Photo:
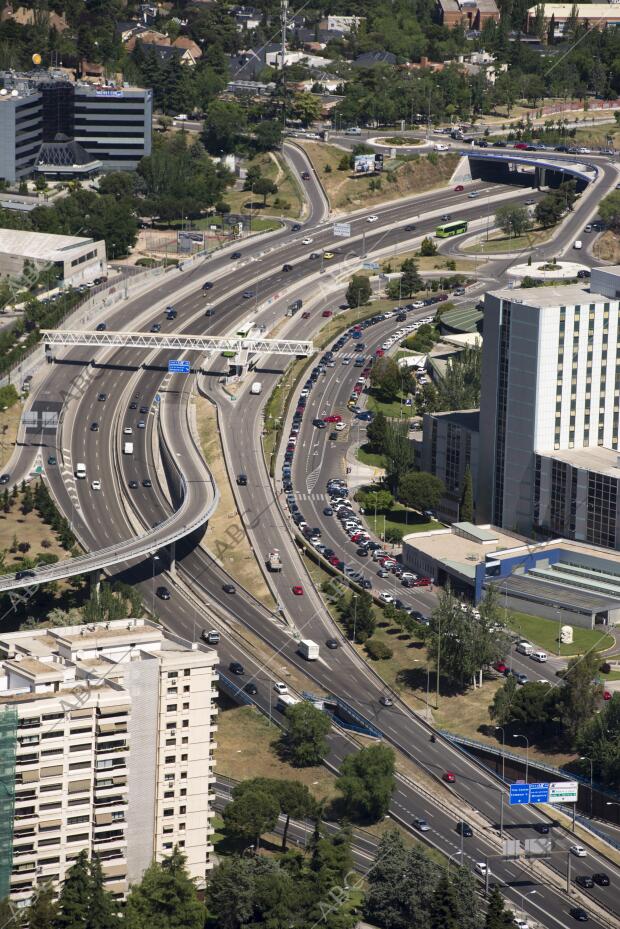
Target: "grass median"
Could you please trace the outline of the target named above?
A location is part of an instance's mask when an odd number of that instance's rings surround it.
[[[560,626],[571,624],[566,621],[566,616],[559,615],[557,621],[510,610],[507,613],[507,625],[525,639],[553,654],[566,657],[584,653],[593,649],[604,650],[611,648],[615,642],[614,638],[602,628],[589,629],[573,626],[573,643],[559,645],[558,640]]]

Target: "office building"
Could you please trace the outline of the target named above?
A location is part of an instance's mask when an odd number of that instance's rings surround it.
[[[477,519],[528,535],[535,531],[620,549],[620,471],[618,453],[620,402],[620,353],[619,348],[620,268],[593,269],[589,289],[576,285],[495,291],[486,295],[480,422],[480,451],[477,508]]]
[[[130,620],[0,635],[0,899],[8,893],[17,904],[26,904],[38,882],[62,882],[80,850],[100,855],[106,888],[120,898],[154,858],[161,861],[177,844],[187,858],[187,869],[200,886],[212,864],[212,800],[216,718],[216,653],[171,635],[149,620]]]
[[[459,504],[467,469],[471,472],[474,503],[476,499],[479,452],[479,410],[464,410],[428,414],[424,414],[422,441],[414,441],[416,461],[421,470],[431,473],[441,479],[446,489],[446,497],[441,503],[439,508],[440,514],[450,520],[459,518]]]
[[[616,3],[545,3],[528,8],[527,13],[527,32],[535,35],[538,25],[539,10],[541,10],[545,28],[553,32],[551,39],[562,39],[565,35],[567,23],[572,21],[593,29],[603,29],[620,24],[620,6]]]
[[[10,277],[17,281],[26,277],[29,283],[41,273],[49,270],[48,287],[68,285],[77,286],[105,276],[107,272],[106,247],[104,239],[96,241],[91,238],[43,233],[0,228],[0,277]],[[26,262],[28,262],[33,273],[27,273]]]
[[[494,0],[437,0],[437,7],[440,23],[449,27],[462,26],[466,29],[479,31],[485,23],[490,20],[498,22],[500,17],[499,10]]]
[[[152,91],[128,86],[116,87],[71,82],[65,72],[41,71],[27,74],[0,71],[0,177],[12,183],[37,171],[46,175],[72,177],[86,176],[101,170],[133,170],[143,156],[151,153]]]

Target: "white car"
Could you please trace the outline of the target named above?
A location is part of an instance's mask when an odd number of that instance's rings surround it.
[[[91,489],[95,491],[100,491],[101,489],[101,481],[99,480],[93,480],[91,483]]]
[[[308,245],[313,243],[313,238],[311,237],[306,237],[302,240],[302,244],[307,245]]]
[[[383,603],[390,604],[394,602],[394,597],[388,592],[381,592],[378,599]]]
[[[490,873],[487,864],[484,862],[475,862],[474,869],[476,872],[486,878],[487,873]]]
[[[514,923],[517,929],[530,929],[530,923],[526,920],[518,917],[514,917]]]
[[[125,426],[123,430],[123,434],[126,435],[132,435],[133,431],[132,427],[128,426]]]
[[[414,309],[420,309],[424,307],[425,306],[424,302],[420,301],[413,301],[412,305]]]
[[[379,218],[377,215],[373,214],[366,218],[368,223],[373,223],[377,222]]]
[[[342,422],[335,424],[335,427],[336,431],[343,431],[346,427],[346,423]]]
[[[284,695],[288,694],[288,688],[286,684],[282,682],[274,682],[274,691],[280,695]]]
[[[430,831],[430,827],[428,823],[425,819],[421,818],[415,818],[412,823],[415,828],[422,832],[426,832]]]
[[[570,847],[570,852],[577,857],[582,858],[586,857],[587,853],[584,847],[580,845],[576,844]]]
[[[578,250],[582,249],[582,241],[580,240],[576,240],[574,243],[574,249]]]
[[[448,151],[450,146],[444,143],[435,143],[434,148],[435,151]]]

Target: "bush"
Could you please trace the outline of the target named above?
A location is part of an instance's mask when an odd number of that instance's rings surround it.
[[[599,668],[600,673],[605,674],[609,674],[611,671],[611,665],[607,662],[603,662]]]
[[[385,535],[385,541],[395,544],[402,542],[403,536],[404,534],[402,529],[394,527],[387,529]]]
[[[393,655],[393,650],[386,644],[380,640],[371,638],[365,644],[366,651],[369,657],[373,660],[385,660],[391,658]]]
[[[10,384],[0,388],[0,408],[8,408],[10,407],[19,400],[19,396],[14,385]]]

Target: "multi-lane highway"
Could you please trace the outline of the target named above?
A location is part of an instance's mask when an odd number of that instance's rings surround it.
[[[62,464],[45,468],[52,490],[86,548],[92,551],[132,538],[170,514],[169,492],[177,506],[179,493],[160,488],[153,435],[162,416],[166,440],[180,473],[186,473],[192,453],[183,412],[188,384],[163,372],[166,357],[158,352],[145,370],[136,369],[136,353],[128,349],[114,353],[113,364],[85,369],[92,353],[74,348],[64,356],[72,362],[54,365],[44,380],[45,398],[67,403],[59,444],[45,444],[42,455],[54,454]],[[332,278],[308,321],[296,316],[288,325],[297,337],[309,337],[316,331],[320,307],[333,300],[340,273],[355,256],[403,247],[432,232],[443,212],[455,211],[472,221],[483,220],[494,203],[520,199],[525,192],[493,186],[477,201],[468,201],[453,191],[439,191],[375,210],[379,221],[369,226],[364,215],[351,218],[351,238],[331,261],[320,257],[327,250],[335,251],[331,227],[322,222],[326,205],[316,182],[308,182],[309,220],[297,234],[287,231],[261,243],[246,242],[240,248],[242,259],[233,262],[226,253],[197,269],[166,278],[158,292],[137,299],[108,319],[108,328],[147,328],[157,319],[163,331],[225,333],[251,314],[270,328],[297,292],[319,294],[322,279]],[[225,635],[219,648],[222,665],[243,656],[248,678],[254,673],[268,682],[290,666],[317,691],[338,693],[376,723],[387,739],[439,783],[447,768],[458,773],[453,795],[456,808],[461,800],[478,810],[490,838],[500,816],[500,792],[493,778],[441,739],[431,744],[427,727],[398,700],[389,708],[378,703],[385,687],[345,642],[311,668],[298,655],[290,631],[241,588],[233,597],[222,590],[229,578],[203,549],[188,543],[179,554],[179,576],[196,594],[188,594],[169,577],[166,582],[173,591],[172,600],[157,602],[157,613],[170,628],[193,639],[205,622],[204,606],[220,617]],[[235,404],[218,394],[217,375],[210,366],[204,386],[217,400],[230,470],[256,475],[242,505],[259,558],[277,541],[288,560],[279,591],[288,622],[320,641],[338,634],[307,580],[305,597],[295,599],[284,589],[293,575],[304,571],[283,512],[274,503],[273,490],[260,452],[261,401],[243,392]],[[455,818],[438,804],[399,783],[394,810],[408,823],[414,814],[430,816],[437,843],[448,853],[455,840]],[[540,883],[527,908],[546,925],[569,925],[567,898]],[[142,563],[129,573],[150,601],[155,580],[168,567],[165,557]],[[505,813],[505,827],[526,838],[537,835],[533,825],[545,818],[531,810]],[[512,885],[533,879],[519,864],[500,863],[492,867],[494,875]],[[273,657],[254,665],[242,632],[249,630]],[[497,842],[476,836],[469,853],[473,861],[496,853]],[[593,896],[612,909],[618,905],[612,888],[597,888]],[[131,427],[135,453],[123,457],[120,445],[124,429]],[[581,215],[570,218],[561,234],[569,242],[577,225],[587,221]],[[271,384],[282,370],[270,358],[271,375],[262,362],[261,379]],[[610,864],[592,853],[588,868],[611,871]],[[72,480],[76,462],[86,463],[87,480]],[[297,170],[308,170],[304,158],[293,150],[289,158]],[[163,309],[174,302],[178,319],[166,323]],[[565,851],[571,838],[558,832],[556,845]],[[214,315],[204,318],[205,299],[210,301]],[[208,278],[214,286],[204,295],[200,286]],[[331,382],[336,394],[330,402],[340,402],[339,386]],[[93,479],[101,480],[101,491],[90,487]],[[333,467],[329,453],[322,468]],[[72,391],[70,385],[77,374],[80,380]],[[406,232],[402,227],[413,223],[416,229]],[[565,854],[556,867],[566,868]],[[604,176],[607,188],[616,179]],[[264,684],[258,699],[265,704]],[[593,917],[594,926],[607,924]],[[562,248],[558,238],[553,254]]]

